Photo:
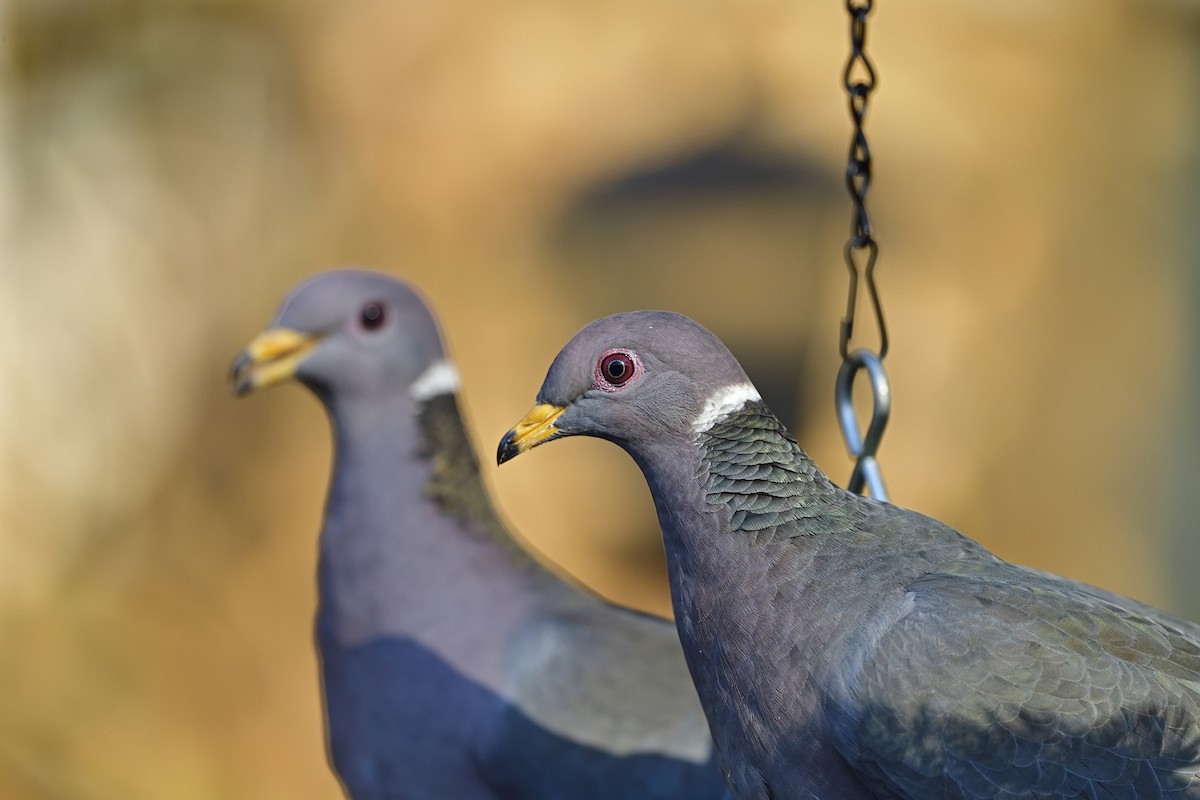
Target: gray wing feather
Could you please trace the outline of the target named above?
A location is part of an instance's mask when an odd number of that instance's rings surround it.
[[[933,574],[907,586],[912,607],[879,641],[856,674],[847,676],[850,702],[830,711],[831,723],[839,749],[886,798],[1121,798],[1200,797],[1200,652],[1193,625],[1173,625],[1170,615],[1147,616],[1069,581],[1013,566],[985,578]]]
[[[511,700],[519,709],[548,728],[618,755],[657,753],[699,764],[711,759],[713,746],[705,718],[687,671],[674,625],[661,619],[596,603],[572,602],[554,612],[529,621],[510,644],[507,670]]]

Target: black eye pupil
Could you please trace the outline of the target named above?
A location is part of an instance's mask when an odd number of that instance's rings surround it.
[[[369,330],[373,330],[378,328],[384,323],[384,308],[378,303],[371,302],[364,306],[361,313],[361,320],[363,327]]]
[[[634,374],[634,363],[629,355],[622,353],[613,353],[603,358],[599,366],[599,374],[609,383],[615,386],[622,385],[630,380]]]

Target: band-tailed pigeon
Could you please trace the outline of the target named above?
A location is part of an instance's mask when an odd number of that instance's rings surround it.
[[[500,442],[499,462],[556,437],[580,434],[607,438],[623,447],[642,469],[654,498],[666,547],[674,607],[684,649],[735,797],[783,800],[1042,798],[1200,798],[1200,626],[1109,592],[1005,562],[937,520],[847,492],[824,477],[765,405],[734,357],[710,332],[683,316],[661,312],[639,312],[606,317],[585,327],[557,354],[531,412]]]
[[[348,795],[356,800],[548,800],[653,798],[690,800],[725,796],[714,748],[671,623],[615,607],[568,584],[533,561],[507,531],[491,505],[459,413],[456,372],[444,355],[435,321],[415,291],[394,279],[367,271],[341,270],[322,274],[298,286],[283,302],[273,322],[234,363],[233,377],[238,395],[295,378],[317,394],[331,418],[335,442],[334,465],[319,548],[317,642],[320,652],[330,757]]]

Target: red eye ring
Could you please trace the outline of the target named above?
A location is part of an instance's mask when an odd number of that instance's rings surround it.
[[[596,364],[594,379],[595,386],[605,391],[616,391],[621,389],[641,372],[642,366],[639,358],[634,353],[624,350],[615,349],[607,351],[601,355]]]

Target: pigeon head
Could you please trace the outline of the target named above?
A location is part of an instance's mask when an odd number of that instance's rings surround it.
[[[496,458],[500,464],[544,442],[571,435],[588,435],[613,441],[633,453],[656,442],[691,439],[720,414],[758,396],[736,359],[713,334],[689,318],[671,312],[646,311],[616,314],[590,323],[572,338],[554,360],[531,411],[502,438]]]
[[[380,273],[347,269],[324,272],[298,285],[283,301],[274,319],[234,362],[231,373],[236,395],[240,396],[296,378],[322,398],[407,392],[420,399],[455,388],[456,378],[453,368],[445,361],[438,328],[421,297],[409,285]]]

